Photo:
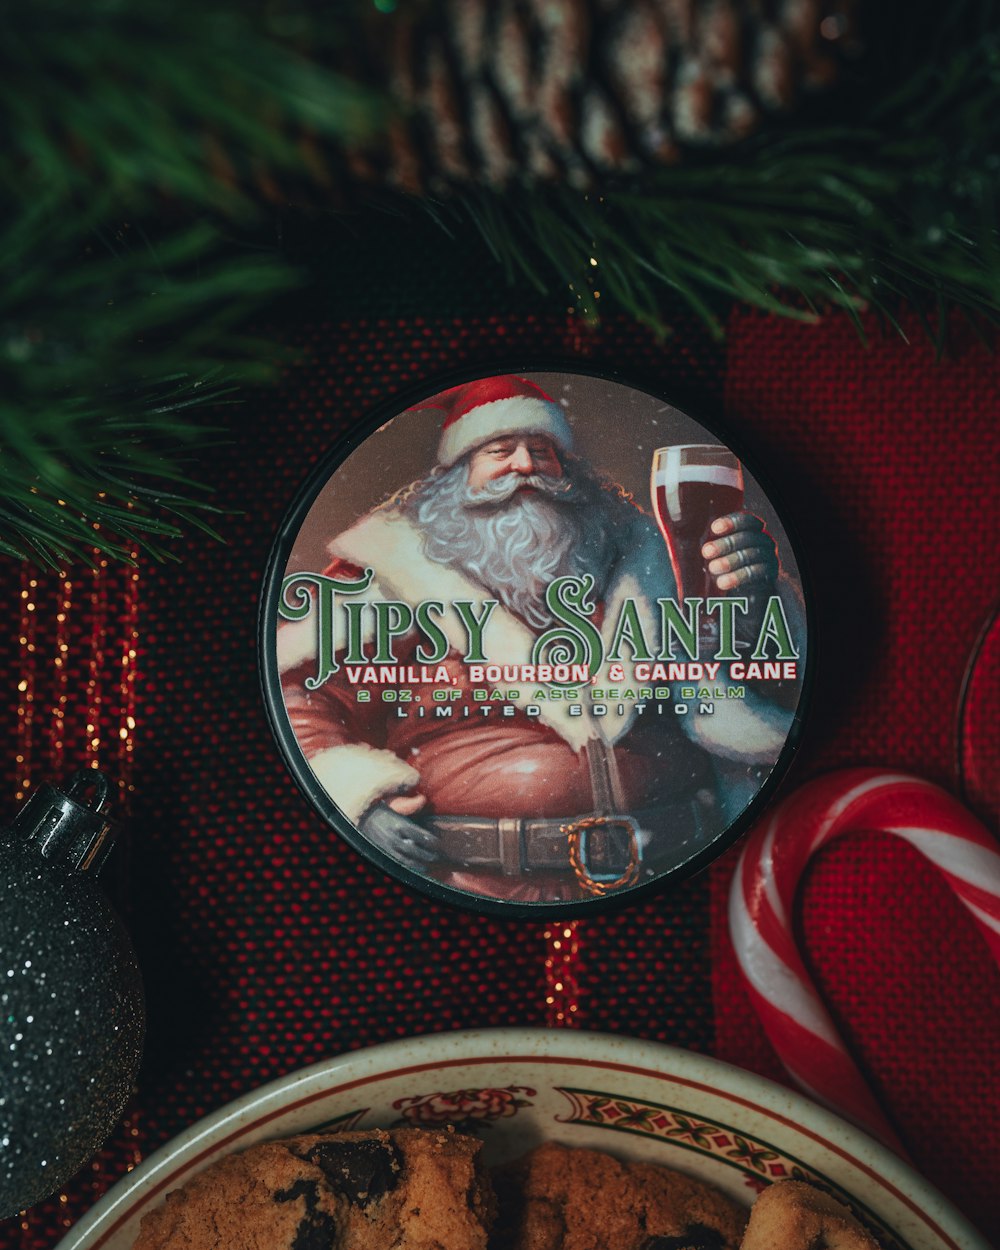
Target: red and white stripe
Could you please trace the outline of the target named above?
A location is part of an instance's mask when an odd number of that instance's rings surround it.
[[[901,836],[937,867],[971,915],[1000,963],[1000,848],[982,824],[943,789],[911,776],[858,768],[838,771],[808,783],[775,808],[773,815],[755,828],[742,854],[731,889],[729,914],[731,939],[751,1000],[781,1061],[799,1088],[903,1154],[903,1149],[839,1037],[798,952],[793,932],[793,912],[798,885],[813,853],[846,832],[877,831]]]

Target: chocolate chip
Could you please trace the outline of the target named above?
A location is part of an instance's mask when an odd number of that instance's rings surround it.
[[[723,1237],[717,1230],[701,1225],[692,1225],[685,1233],[678,1236],[672,1235],[656,1235],[649,1237],[642,1243],[640,1250],[723,1250],[725,1243]]]
[[[306,1209],[296,1231],[291,1250],[329,1250],[337,1231],[334,1219],[328,1214],[319,1209],[318,1184],[314,1181],[300,1180],[287,1189],[275,1193],[274,1198],[278,1203],[290,1202],[304,1197]]]
[[[321,1169],[330,1188],[356,1205],[364,1205],[379,1199],[396,1187],[401,1169],[400,1154],[391,1142],[367,1141],[342,1141],[332,1138],[310,1148],[304,1157]]]

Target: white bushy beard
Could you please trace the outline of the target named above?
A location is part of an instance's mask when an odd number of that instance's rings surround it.
[[[619,554],[614,522],[615,508],[631,508],[626,502],[601,485],[582,465],[567,464],[564,477],[510,474],[490,481],[478,491],[468,487],[468,464],[463,461],[445,470],[437,470],[418,485],[404,506],[421,530],[426,553],[433,561],[459,569],[485,588],[533,628],[544,629],[553,619],[545,602],[545,592],[554,578],[592,574],[598,596],[603,591],[611,565]]]

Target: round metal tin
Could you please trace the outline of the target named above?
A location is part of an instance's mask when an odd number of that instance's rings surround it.
[[[790,759],[800,727],[810,659],[809,621],[798,558],[774,505],[743,456],[705,424],[630,381],[566,367],[451,376],[380,410],[325,455],[292,503],[275,542],[262,593],[260,652],[265,703],[283,757],[310,803],[359,853],[392,875],[435,898],[493,914],[564,917],[609,907],[694,873],[727,847],[755,819]]]

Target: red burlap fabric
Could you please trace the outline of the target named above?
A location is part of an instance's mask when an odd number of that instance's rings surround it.
[[[732,323],[726,385],[727,409],[749,423],[772,455],[807,550],[818,609],[820,663],[809,727],[785,788],[825,770],[859,763],[909,771],[959,793],[958,747],[974,745],[976,760],[995,755],[998,723],[995,684],[989,708],[982,670],[977,670],[974,712],[964,718],[966,738],[956,741],[962,690],[984,624],[996,607],[998,549],[982,532],[996,506],[998,371],[996,360],[972,345],[959,346],[951,359],[937,362],[916,329],[912,346],[884,338],[862,351],[847,324],[832,322],[821,332],[741,315]],[[818,986],[918,1167],[994,1240],[1000,1237],[997,1187],[998,1118],[987,1109],[1000,1106],[1000,974],[967,915],[937,873],[918,854],[890,835],[852,834],[818,855],[801,893],[802,939]],[[741,990],[726,931],[726,902],[736,851],[712,868],[716,1055],[780,1079],[783,1075]],[[980,783],[971,801],[983,818],[996,820]]]
[[[9,765],[10,792],[28,764],[35,780],[74,769],[89,749],[133,786],[130,829],[105,876],[135,938],[145,976],[150,1026],[145,1061],[128,1119],[95,1160],[54,1198],[0,1227],[3,1250],[47,1249],[126,1168],[194,1119],[267,1080],[340,1051],[431,1030],[503,1024],[547,1025],[544,925],[493,921],[431,903],[367,867],[310,812],[283,768],[267,727],[256,679],[256,603],[272,538],[290,499],[315,460],[377,401],[459,364],[491,367],[549,355],[634,373],[703,412],[725,413],[782,502],[816,594],[820,658],[808,730],[786,788],[824,769],[863,763],[905,769],[955,789],[956,714],[964,670],[996,589],[994,435],[999,369],[985,351],[969,342],[940,364],[925,345],[878,338],[865,350],[845,320],[809,329],[736,314],[724,348],[689,326],[665,343],[623,321],[586,335],[556,317],[406,318],[316,322],[289,336],[304,348],[276,389],[227,415],[237,438],[199,467],[223,505],[244,511],[223,521],[226,547],[191,538],[177,567],[142,565],[138,587],[134,728],[119,736],[128,690],[91,661],[98,640],[109,657],[126,645],[124,575],[112,572],[101,582],[105,615],[89,581],[76,579],[62,625],[55,610],[66,589],[57,577],[39,578],[35,652],[25,658],[15,611],[2,658],[12,679],[28,667],[34,729],[29,761]],[[802,891],[803,941],[823,993],[921,1168],[989,1235],[1000,1233],[994,1173],[999,1152],[1000,978],[966,916],[924,863],[886,837],[856,835],[821,855]],[[580,923],[576,1020],[581,1027],[622,1032],[705,1051],[779,1079],[783,1076],[744,998],[726,940],[725,905],[733,853],[703,875],[644,904]],[[25,726],[12,701],[4,729],[8,760],[23,752]],[[22,570],[7,567],[8,602],[17,603]],[[88,705],[101,745],[87,748]],[[53,668],[61,638],[68,664]]]

